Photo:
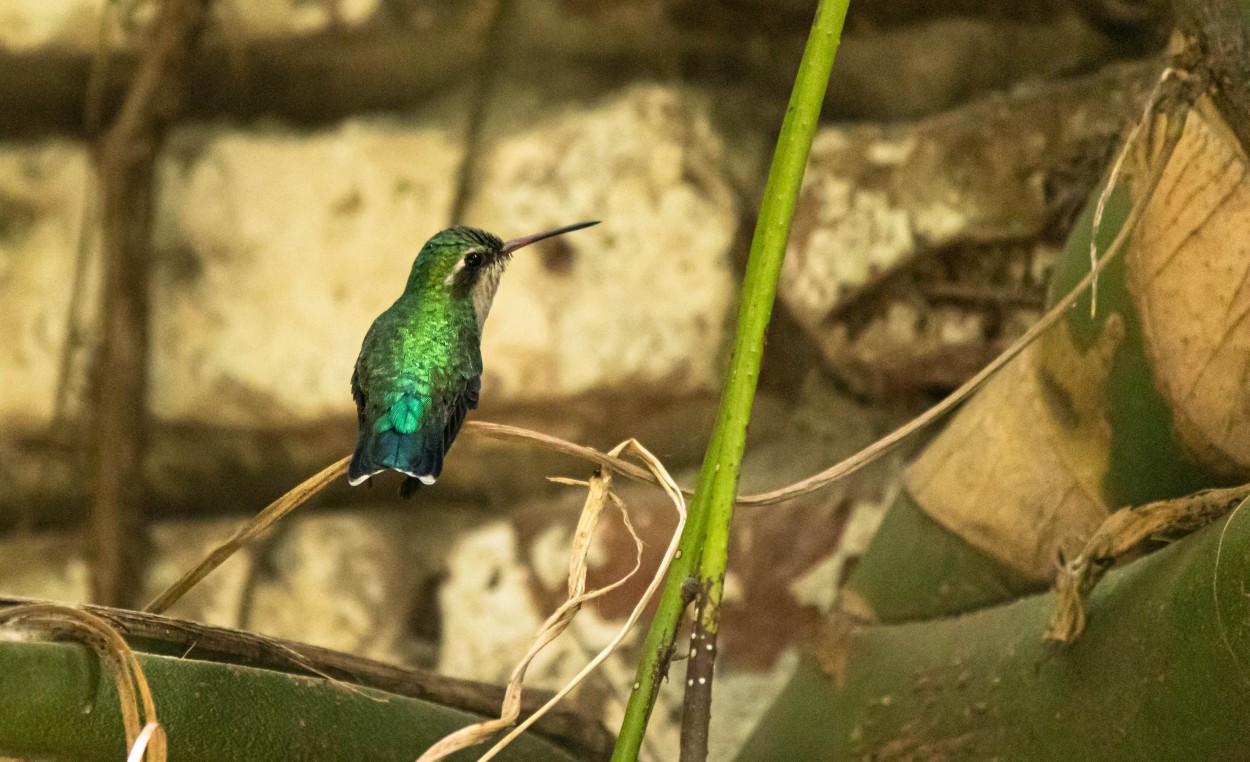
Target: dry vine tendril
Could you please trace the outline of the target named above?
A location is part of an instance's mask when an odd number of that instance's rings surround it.
[[[157,719],[155,701],[136,657],[125,640],[108,622],[85,610],[74,606],[48,603],[31,603],[0,611],[0,628],[21,636],[35,635],[51,639],[70,639],[87,645],[107,667],[115,683],[129,752],[126,762],[166,762],[166,734]]]

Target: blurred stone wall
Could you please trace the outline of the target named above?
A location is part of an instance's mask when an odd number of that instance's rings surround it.
[[[152,278],[151,431],[145,474],[155,551],[145,589],[155,593],[247,515],[350,449],[356,436],[349,370],[369,322],[397,296],[421,242],[455,220],[509,237],[592,217],[603,225],[537,246],[513,261],[485,331],[483,405],[474,417],[526,426],[606,449],[629,435],[642,440],[690,485],[711,424],[756,204],[813,4],[796,0],[251,0],[223,0],[192,80],[190,114],[161,157]],[[794,225],[749,442],[743,491],[776,488],[835,463],[976,370],[1040,314],[1051,259],[1119,133],[1159,71],[1154,54],[1167,23],[1154,3],[972,0],[935,3],[854,2]],[[0,13],[0,359],[0,592],[82,601],[90,574],[77,530],[85,516],[98,267],[92,226],[96,189],[83,115],[90,94],[111,114],[132,75],[151,3],[117,2],[104,70],[93,68],[105,0],[2,0]],[[464,436],[437,487],[404,504],[386,478],[372,489],[334,488],[263,544],[219,570],[173,613],[480,679],[501,680],[562,591],[561,569],[582,496],[542,477],[586,475],[586,464]],[[795,647],[831,600],[842,571],[871,535],[898,464],[892,463],[794,504],[740,510],[732,552],[712,757],[724,759],[784,678]],[[531,672],[535,684],[554,687],[604,643],[643,587],[639,582],[591,609]],[[614,725],[627,693],[635,650],[629,647],[579,694],[580,707]],[[658,491],[620,484],[653,566],[674,520]],[[632,542],[618,525],[604,529],[591,580],[605,583],[632,565]],[[669,758],[681,691],[665,692],[649,754]]]

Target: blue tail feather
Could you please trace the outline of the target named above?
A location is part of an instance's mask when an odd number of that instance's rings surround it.
[[[409,393],[396,393],[386,398],[389,404],[375,417],[366,415],[368,400],[354,383],[359,415],[360,436],[349,470],[349,479],[354,485],[383,470],[391,469],[433,480],[441,474],[444,457],[459,431],[468,410],[477,406],[480,389],[480,376],[475,376],[466,380],[464,387],[443,416],[422,414],[431,412]],[[421,481],[410,476],[401,488],[401,495],[408,498],[421,485]],[[441,417],[444,425],[436,427],[432,424]]]
[[[444,456],[443,432],[421,429],[405,434],[392,429],[378,432],[369,427],[364,427],[349,469],[349,479],[355,481],[384,469],[392,469],[407,473],[438,478],[441,473]]]

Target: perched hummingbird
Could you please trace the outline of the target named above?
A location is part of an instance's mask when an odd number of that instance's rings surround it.
[[[350,382],[358,412],[359,440],[349,468],[349,483],[355,487],[388,468],[406,474],[400,493],[406,499],[422,485],[433,484],[441,472],[444,457],[460,429],[468,410],[477,407],[483,366],[480,347],[482,329],[506,265],[515,251],[538,241],[595,225],[591,220],[504,242],[490,233],[470,227],[450,227],[427,240],[415,260],[402,295],[374,321],[366,335]]]

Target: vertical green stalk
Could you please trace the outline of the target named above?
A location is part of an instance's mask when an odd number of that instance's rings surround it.
[[[693,593],[705,589],[709,606],[704,607],[703,624],[714,634],[727,554],[729,527],[752,405],[757,384],[765,332],[770,318],[793,213],[850,0],[821,0],[797,75],[772,162],[747,264],[732,361],[721,399],[716,426],[705,457],[681,541],[679,557],[672,563],[657,613],[651,625],[613,757],[614,762],[635,761],[671,653],[679,620]],[[685,585],[697,570],[699,586]]]

